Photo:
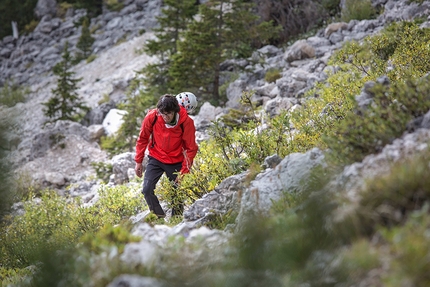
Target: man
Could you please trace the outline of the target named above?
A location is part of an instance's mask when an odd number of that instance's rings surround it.
[[[181,175],[189,172],[198,149],[195,139],[195,128],[193,120],[189,117],[186,109],[178,104],[178,101],[175,96],[166,94],[160,98],[157,104],[157,108],[149,111],[143,120],[139,136],[136,144],[135,167],[135,172],[138,177],[142,177],[142,163],[147,147],[149,152],[148,161],[145,172],[142,192],[151,211],[160,218],[165,217],[165,213],[160,205],[159,201],[154,192],[157,183],[165,171],[169,180],[176,183],[179,171]],[[172,216],[182,214],[183,210],[183,206],[175,206],[172,210]]]

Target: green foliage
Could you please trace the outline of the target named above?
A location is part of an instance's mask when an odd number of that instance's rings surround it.
[[[40,22],[34,19],[29,22],[29,23],[25,25],[24,30],[25,31],[29,33],[34,31],[35,29],[39,23]]]
[[[25,204],[25,214],[14,217],[12,221],[2,221],[2,228],[3,232],[0,236],[0,249],[3,256],[2,263],[4,268],[22,268],[36,263],[43,257],[42,253],[52,254],[58,250],[65,250],[74,246],[80,241],[81,236],[87,233],[94,233],[104,226],[117,224],[142,210],[142,199],[139,190],[124,186],[119,186],[111,188],[104,186],[99,189],[100,198],[94,205],[87,207],[80,206],[79,201],[68,199],[58,195],[53,191],[46,190],[41,193],[41,197],[37,198],[31,193],[29,199]],[[120,232],[117,236],[123,238]]]
[[[0,281],[2,284],[2,286],[23,286],[24,284],[25,278],[31,277],[32,273],[30,269],[22,269],[6,268],[0,267]]]
[[[345,3],[345,7],[341,12],[342,16],[341,17],[343,22],[348,22],[351,20],[359,20],[372,19],[376,17],[376,12],[372,5],[371,1],[369,0],[346,0]]]
[[[424,207],[420,210],[416,210],[409,215],[408,219],[403,226],[399,226],[391,229],[382,229],[381,233],[384,239],[389,245],[389,250],[391,257],[390,268],[383,278],[384,286],[394,287],[397,286],[403,286],[406,282],[412,286],[424,287],[430,285],[430,277],[428,273],[430,266],[428,259],[428,254],[430,254],[429,233],[430,221],[428,201]]]
[[[113,168],[112,164],[101,162],[92,162],[91,164],[93,168],[94,168],[96,172],[97,178],[101,179],[104,183],[108,183],[110,175],[113,173]]]
[[[64,120],[79,121],[89,109],[83,102],[76,91],[78,88],[77,84],[82,78],[73,78],[75,72],[71,71],[71,57],[68,48],[68,42],[66,42],[62,57],[63,60],[55,65],[52,72],[57,76],[57,88],[52,89],[53,97],[43,104],[46,108],[44,111],[45,116],[49,118],[45,123],[55,122],[59,120]]]
[[[290,126],[290,118],[287,112],[282,113],[274,118],[263,118],[257,115],[249,94],[244,93],[242,99],[245,109],[243,115],[236,124],[229,119],[228,115],[214,124],[210,131],[211,135],[217,143],[222,157],[234,172],[240,172],[247,169],[252,163],[262,164],[265,158],[270,155],[277,154],[282,157],[293,151],[294,147],[291,142],[292,136]],[[265,121],[266,127],[261,127],[261,121]]]
[[[264,78],[266,82],[272,83],[276,82],[276,80],[282,77],[280,69],[274,69],[272,68],[267,71]]]
[[[293,143],[294,150],[301,151],[307,150],[315,146],[325,149],[330,148],[331,154],[338,162],[349,163],[356,160],[361,160],[365,155],[378,151],[384,145],[403,132],[407,121],[424,113],[428,110],[426,96],[428,84],[426,79],[418,80],[430,69],[427,65],[428,61],[417,62],[414,55],[427,55],[424,47],[429,44],[428,29],[421,29],[415,23],[404,22],[393,24],[379,34],[368,38],[362,43],[352,42],[348,43],[331,58],[329,64],[336,67],[336,72],[330,75],[326,82],[318,84],[310,91],[302,109],[295,110],[291,118],[295,130]],[[380,86],[375,87],[373,92],[374,104],[365,112],[357,111],[355,99],[366,82],[375,80],[387,73],[393,84],[387,91]]]
[[[324,9],[328,11],[329,15],[334,16],[338,15],[341,11],[340,10],[340,0],[322,0],[321,4],[324,8]]]
[[[11,174],[10,161],[8,158],[9,153],[8,142],[6,136],[8,132],[8,127],[6,123],[0,120],[0,182],[4,183],[0,186],[0,195],[2,199],[0,202],[0,219],[2,219],[4,214],[10,207],[13,202],[13,195],[12,191],[10,187],[10,178]]]
[[[18,25],[18,28],[20,31],[24,29],[25,25],[31,22],[34,18],[34,9],[37,3],[37,0],[26,0],[18,2],[11,0],[4,0],[0,2],[0,15],[2,15],[2,19],[0,27],[0,39],[8,35],[12,35],[12,31],[11,22],[16,21]],[[16,16],[19,15],[19,17]]]
[[[179,186],[176,191],[177,196],[187,204],[191,203],[200,198],[206,193],[211,191],[224,179],[232,174],[232,171],[222,157],[220,157],[221,153],[216,141],[201,142],[199,146],[199,151],[195,157],[192,169],[190,173],[183,176]]]
[[[57,9],[57,16],[61,18],[64,18],[68,10],[73,8],[73,5],[71,3],[67,2],[60,2]]]
[[[374,179],[368,183],[365,192],[363,192],[358,213],[362,217],[362,221],[366,223],[371,222],[375,225],[395,226],[403,223],[411,212],[421,209],[423,205],[429,203],[430,193],[430,172],[428,168],[428,162],[430,158],[430,152],[427,150],[418,155],[407,160],[396,163],[390,170],[389,174]]]
[[[72,228],[68,228],[64,223],[69,222],[75,209],[73,205],[68,203],[53,192],[46,192],[42,194],[41,202],[34,201],[30,201],[25,204],[25,214],[20,216],[15,217],[11,225],[2,227],[5,231],[1,236],[1,248],[4,255],[3,264],[8,267],[17,268],[22,268],[28,266],[37,262],[41,251],[54,250],[62,246],[68,246],[77,240],[79,233],[73,232]]]
[[[402,134],[406,128],[407,122],[414,118],[424,115],[430,108],[429,96],[430,94],[430,79],[424,78],[417,81],[408,81],[405,83],[398,83],[389,88],[384,87],[380,84],[375,86],[373,90],[374,97],[373,102],[364,112],[351,112],[345,117],[343,121],[334,126],[333,133],[324,139],[325,143],[329,146],[332,152],[337,161],[349,163],[362,160],[366,155],[380,151],[386,145]]]
[[[392,81],[400,81],[410,77],[418,78],[426,74],[430,68],[428,61],[424,60],[429,56],[429,51],[428,46],[430,42],[430,29],[426,28],[421,28],[416,24],[412,22],[401,22],[392,24],[383,30],[381,34],[366,38],[364,42],[360,44],[353,42],[349,43],[341,50],[334,55],[332,59],[333,63],[347,63],[371,79],[374,79],[386,73]]]
[[[87,64],[92,62],[93,61],[97,58],[97,56],[93,54],[91,54],[86,60],[86,62]]]
[[[116,137],[114,136],[102,136],[100,140],[100,145],[102,149],[108,152],[110,156],[113,156],[127,150],[127,144],[123,141],[118,142]]]
[[[238,214],[236,211],[230,210],[223,214],[219,214],[213,213],[209,216],[206,217],[208,217],[208,221],[204,223],[204,225],[211,229],[214,229],[223,230],[230,224],[234,224],[236,218]]]
[[[178,49],[177,44],[180,39],[180,35],[187,27],[188,23],[190,23],[197,11],[197,7],[194,0],[168,0],[164,2],[165,6],[162,10],[162,15],[156,18],[160,25],[152,30],[155,32],[156,39],[148,40],[142,51],[151,56],[156,56],[157,61],[146,65],[140,72],[136,80],[141,83],[140,100],[146,102],[146,109],[151,102],[155,104],[160,96],[167,93],[176,93],[181,90],[171,84],[172,79],[169,74],[169,70],[171,66],[171,59],[172,55],[176,54]]]
[[[349,247],[340,250],[339,254],[337,256],[338,264],[335,264],[339,267],[334,271],[339,281],[344,282],[349,286],[360,283],[370,271],[381,267],[381,260],[379,259],[380,255],[375,247],[366,239],[363,238],[356,241]]]
[[[83,20],[82,25],[81,35],[79,39],[77,44],[77,48],[81,50],[83,53],[83,58],[88,58],[88,57],[91,53],[91,48],[95,40],[95,38],[91,36],[91,34],[89,28],[89,20],[86,16]]]
[[[124,6],[124,4],[123,3],[118,1],[119,0],[103,0],[109,10],[116,11],[121,11]]]
[[[83,243],[84,247],[91,251],[96,253],[100,253],[108,249],[106,247],[115,246],[121,254],[122,253],[126,244],[132,242],[136,242],[140,241],[140,237],[131,235],[130,233],[132,225],[124,223],[118,226],[114,226],[108,225],[104,226],[94,234],[89,232],[84,235],[81,239],[82,244]]]
[[[25,102],[25,94],[28,94],[29,92],[28,88],[24,88],[12,82],[6,81],[3,86],[0,90],[0,105],[5,105],[9,107],[13,107],[15,105],[20,102]]]
[[[200,19],[194,21],[188,25],[188,29],[183,34],[183,40],[177,43],[178,52],[171,57],[172,63],[169,75],[172,79],[172,86],[180,90],[199,91],[200,96],[207,100],[211,100],[218,104],[220,100],[219,90],[220,86],[220,64],[225,60],[233,57],[238,58],[246,58],[250,56],[253,49],[262,45],[267,44],[269,39],[274,38],[278,35],[279,30],[269,22],[260,21],[259,17],[252,12],[252,4],[241,1],[230,0],[225,2],[210,1],[205,5],[199,5]]]

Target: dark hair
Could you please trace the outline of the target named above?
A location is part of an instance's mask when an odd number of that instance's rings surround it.
[[[178,113],[180,110],[180,108],[177,100],[176,97],[169,94],[164,94],[160,99],[157,104],[157,109],[162,113],[168,113],[173,112]]]

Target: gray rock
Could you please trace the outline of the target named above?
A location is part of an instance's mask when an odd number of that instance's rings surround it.
[[[38,1],[34,10],[35,15],[40,19],[41,18],[46,15],[48,15],[55,16],[56,14],[57,9],[56,6],[57,4],[55,0],[38,0]]]
[[[137,275],[128,274],[124,274],[115,278],[112,282],[107,285],[107,287],[163,287],[167,286],[161,281],[155,278],[141,276]]]
[[[288,62],[292,62],[298,60],[309,58],[313,58],[315,55],[315,48],[308,44],[306,40],[300,40],[296,42],[285,52],[285,60]]]
[[[237,228],[241,229],[241,224],[245,222],[249,213],[256,213],[267,214],[273,202],[281,199],[284,193],[300,193],[307,189],[310,183],[310,178],[312,170],[318,166],[324,165],[324,155],[319,149],[315,148],[305,153],[294,153],[287,156],[273,169],[268,169],[262,173],[258,174],[256,178],[252,181],[250,185],[242,194],[240,211],[237,220],[238,224]]]
[[[129,179],[128,174],[128,170],[129,168],[134,169],[135,165],[134,157],[134,153],[130,152],[126,152],[115,156],[112,159],[112,163],[113,173],[115,176],[115,184],[121,184],[127,182]]]

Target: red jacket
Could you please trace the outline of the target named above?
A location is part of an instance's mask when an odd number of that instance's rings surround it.
[[[150,156],[166,164],[172,164],[182,162],[181,174],[188,173],[191,167],[194,158],[198,150],[198,146],[195,140],[195,128],[193,120],[187,114],[186,109],[181,106],[180,109],[178,122],[176,126],[170,128],[166,127],[165,121],[158,113],[157,109],[150,110],[143,120],[136,146],[136,152],[135,159],[136,163],[142,163],[147,147]],[[155,117],[158,117],[155,123],[154,123]],[[150,139],[151,133],[153,137]]]

